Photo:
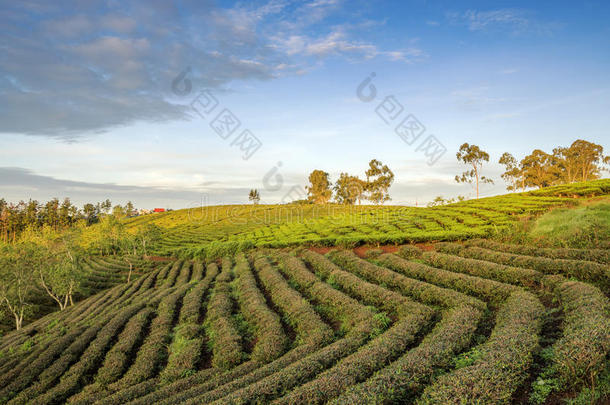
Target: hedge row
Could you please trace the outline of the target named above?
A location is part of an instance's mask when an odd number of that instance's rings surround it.
[[[271,265],[266,257],[260,256],[254,260],[254,267],[264,288],[268,291],[274,304],[282,311],[287,322],[296,331],[295,344],[312,344],[316,345],[326,343],[332,339],[333,335],[332,329],[325,323],[322,320],[308,301],[303,298],[298,292],[291,288],[283,277]]]
[[[188,261],[186,261],[182,264],[180,272],[176,280],[176,285],[181,285],[189,282],[190,277],[191,273],[192,264]]]
[[[401,257],[408,260],[413,259],[418,259],[422,257],[423,251],[419,248],[417,246],[411,245],[404,245],[399,248],[396,254]]]
[[[161,252],[165,255],[174,256],[185,258],[206,259],[210,261],[219,259],[223,257],[232,256],[240,252],[244,252],[255,247],[253,242],[248,240],[242,241],[228,241],[224,242],[220,241],[212,241],[202,246],[171,248],[167,248]]]
[[[476,247],[465,247],[461,245],[449,244],[439,244],[438,249],[444,252],[455,254],[466,257],[484,260],[512,266],[532,269],[549,274],[562,274],[568,277],[574,277],[580,280],[585,281],[593,282],[597,284],[605,290],[610,289],[610,267],[596,262],[561,259],[554,259],[543,257],[537,257],[500,252],[493,251],[488,249]]]
[[[201,358],[204,345],[204,341],[202,337],[203,329],[199,322],[202,308],[204,307],[205,295],[218,273],[218,268],[215,263],[211,263],[204,279],[196,283],[189,292],[185,295],[179,317],[178,325],[174,329],[174,336],[171,344],[169,348],[169,353],[167,365],[160,374],[161,382],[167,383],[188,375],[197,371],[197,366]]]
[[[26,389],[20,391],[18,395],[8,402],[10,404],[22,404],[31,403],[33,399],[51,387],[68,368],[74,362],[79,358],[100,330],[103,325],[97,324],[86,329],[73,341],[71,345],[67,347],[53,363],[46,367],[33,384],[29,384]]]
[[[278,256],[280,263],[280,267],[285,275],[310,297],[315,298],[315,301],[321,305],[332,319],[340,322],[342,331],[348,331],[352,329],[359,323],[374,316],[375,313],[358,301],[324,283],[310,271],[306,267],[300,259],[281,252]]]
[[[488,341],[480,347],[481,357],[472,365],[458,369],[441,377],[426,388],[417,404],[454,404],[473,403],[506,404],[511,403],[512,397],[517,389],[527,378],[529,369],[532,364],[534,352],[539,349],[539,334],[541,326],[541,317],[545,309],[533,294],[523,291],[516,291],[507,300],[497,313],[496,324]]]
[[[164,287],[170,287],[174,286],[179,275],[185,262],[180,260],[175,262],[174,263],[171,269],[167,275],[162,281]]]
[[[167,346],[169,342],[176,311],[182,298],[189,286],[187,285],[176,290],[162,299],[157,309],[157,316],[152,320],[149,333],[145,338],[137,353],[136,357],[132,365],[122,377],[122,378],[109,386],[112,391],[116,391],[141,382],[156,375],[156,374],[167,358]]]
[[[488,279],[440,269],[423,264],[405,260],[393,254],[383,254],[377,260],[377,262],[388,268],[407,276],[433,284],[452,289],[466,294],[473,295],[483,300],[488,301],[496,306],[505,301],[518,287]]]
[[[523,255],[546,257],[554,259],[563,259],[593,261],[604,264],[610,264],[610,251],[605,249],[586,249],[564,248],[541,248],[525,245],[507,244],[485,239],[478,239],[466,242],[466,246],[476,246],[492,250]]]
[[[530,288],[536,288],[540,286],[543,274],[535,270],[514,267],[481,260],[465,258],[458,256],[434,252],[425,252],[422,256],[423,260],[430,265],[439,268],[480,277],[492,279],[505,283],[518,285]]]
[[[311,266],[315,271],[323,276],[329,284],[338,284],[342,289],[350,294],[359,298],[369,305],[373,305],[399,317],[410,311],[411,307],[420,305],[398,293],[375,284],[370,283],[358,277],[353,274],[343,270],[322,255],[312,251],[307,250],[302,253],[303,260]]]
[[[265,298],[258,288],[256,281],[251,271],[249,263],[243,253],[236,255],[236,265],[234,270],[236,275],[236,284],[237,298],[240,305],[240,310],[247,322],[253,326],[254,330],[254,336],[256,343],[251,354],[251,359],[258,362],[267,363],[275,359],[281,355],[289,342],[283,330],[279,315],[271,310],[267,306]]]
[[[193,265],[192,275],[191,277],[191,281],[199,281],[203,279],[204,275],[204,271],[205,269],[203,263],[200,261],[195,261]]]
[[[365,343],[374,327],[371,323],[365,328],[360,326],[354,329],[343,338],[308,355],[295,359],[289,364],[283,364],[282,369],[272,368],[273,374],[267,376],[254,382],[247,380],[248,384],[236,390],[233,383],[228,386],[194,398],[184,404],[194,404],[209,403],[215,399],[214,404],[243,404],[266,403],[282,395],[294,387],[312,378],[334,364],[338,360],[352,353]]]
[[[377,370],[381,368],[396,358],[415,342],[417,334],[428,324],[432,321],[435,312],[419,304],[418,306],[411,306],[411,313],[403,315],[391,328],[374,339],[354,353],[342,359],[333,367],[322,373],[313,380],[296,388],[287,395],[274,402],[278,404],[320,404],[340,394],[346,387],[364,380]]]
[[[235,403],[264,403],[280,396],[288,390],[312,378],[332,365],[339,359],[351,354],[366,342],[374,331],[382,327],[374,317],[365,320],[357,325],[348,332],[345,337],[308,355],[298,357],[292,356],[285,356],[272,363],[261,373],[256,372],[251,376],[247,376],[240,380],[193,398],[185,403],[189,404],[208,403],[214,400],[216,404]],[[259,273],[261,281],[273,296],[272,285],[281,285],[285,288],[290,289],[288,285],[281,275],[273,268],[265,257],[259,256],[255,262],[255,267]],[[313,311],[308,302],[302,299],[296,291],[289,289],[296,294],[292,300],[287,302],[293,312],[300,303],[304,303]],[[302,349],[307,349],[306,353],[310,351],[311,344],[306,344]],[[305,280],[309,279],[304,273],[299,275]],[[285,358],[291,361],[287,365]],[[302,266],[300,270],[308,270]],[[320,342],[316,342],[316,349]],[[282,364],[281,368],[275,366]],[[295,327],[298,333],[299,328]]]
[[[0,387],[3,387],[0,391],[0,401],[5,401],[16,393],[22,390],[33,383],[38,376],[53,363],[53,361],[57,358],[85,331],[85,327],[75,327],[73,330],[56,340],[53,345],[49,345],[42,353],[35,352],[28,356],[16,367],[8,373],[0,376]]]
[[[325,323],[315,311],[309,302],[290,286],[277,270],[272,266],[267,258],[261,255],[255,258],[254,266],[262,287],[266,290],[273,303],[282,313],[286,321],[295,331],[295,343],[300,345],[276,360],[261,367],[257,362],[247,362],[209,381],[194,380],[197,376],[178,381],[161,390],[146,397],[140,403],[144,404],[153,399],[158,401],[159,397],[167,398],[157,403],[164,404],[172,404],[194,398],[194,403],[209,402],[239,390],[282,370],[291,364],[307,356],[332,340],[333,334],[332,329]],[[174,391],[173,395],[169,396],[170,389]],[[183,388],[184,392],[175,392]]]
[[[166,279],[170,273],[170,271],[172,271],[175,269],[179,262],[171,262],[164,266],[160,271],[156,273],[155,283],[155,287],[159,287]]]
[[[107,323],[102,328],[80,357],[78,362],[74,364],[62,375],[59,383],[34,400],[37,403],[55,403],[64,402],[67,397],[76,392],[79,388],[88,383],[91,375],[103,360],[107,350],[112,341],[127,322],[143,308],[144,304],[135,304],[125,308],[121,311]]]
[[[348,388],[337,398],[330,403],[335,404],[342,404],[403,403],[415,397],[429,382],[432,376],[438,371],[449,367],[455,354],[467,348],[471,341],[482,315],[481,311],[470,306],[464,306],[446,310],[441,320],[419,345],[411,350],[364,382]]]
[[[233,310],[233,301],[231,295],[232,261],[228,258],[224,258],[222,262],[222,270],[216,279],[216,282],[209,301],[205,325],[213,355],[212,362],[212,366],[222,369],[229,369],[242,362],[245,357],[242,346],[242,338],[232,316]]]
[[[199,371],[195,374],[178,380],[166,385],[161,385],[159,379],[151,379],[118,392],[97,403],[96,405],[109,404],[107,405],[121,404],[129,402],[130,405],[148,405],[152,404],[159,405],[163,403],[165,399],[178,394],[183,393],[195,384],[200,384],[204,381],[214,380],[218,375],[219,370],[214,368],[208,368]],[[220,375],[230,375],[236,370],[245,365],[245,363],[230,371]],[[173,400],[170,404],[176,404]]]
[[[334,364],[340,359],[354,352],[366,342],[374,331],[383,327],[377,319],[372,318],[364,321],[348,332],[345,337],[324,347],[309,345],[302,346],[305,354],[300,356],[289,356],[290,363],[277,361],[277,365],[282,364],[282,368],[272,366],[262,373],[265,377],[260,380],[257,372],[252,374],[258,379],[245,378],[240,381],[237,386],[243,386],[238,390],[233,383],[209,393],[192,399],[187,404],[207,403],[215,399],[214,404],[237,403],[241,404],[252,403],[266,403],[284,394],[293,387],[304,383]],[[313,352],[308,348],[314,348],[319,350]],[[267,376],[269,371],[274,373]]]
[[[84,403],[91,403],[96,393],[103,392],[108,384],[112,383],[118,380],[126,369],[130,355],[134,354],[134,349],[139,342],[143,340],[143,332],[154,312],[152,308],[148,307],[143,309],[136,315],[130,319],[123,330],[119,335],[116,343],[107,353],[102,364],[94,378],[94,383],[87,386],[79,393],[69,398],[68,402],[81,404]]]
[[[607,297],[597,288],[581,282],[568,281],[558,286],[556,290],[564,311],[563,336],[553,345],[553,359],[554,367],[558,373],[561,386],[565,388],[571,388],[584,384],[590,387],[595,386],[597,376],[605,368],[607,356],[610,352],[610,303]]]
[[[409,278],[384,267],[375,265],[359,258],[353,252],[343,251],[337,251],[330,254],[331,260],[342,267],[364,278],[389,287],[397,289],[402,293],[414,298],[423,303],[431,305],[439,305],[445,307],[454,307],[462,305],[471,305],[478,308],[484,308],[485,304],[477,299],[453,290],[439,287],[425,282]]]

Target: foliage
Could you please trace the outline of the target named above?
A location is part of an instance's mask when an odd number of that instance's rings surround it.
[[[476,198],[479,199],[479,183],[493,183],[492,179],[486,177],[481,174],[483,163],[489,161],[489,154],[481,149],[476,145],[472,145],[465,143],[460,146],[459,150],[456,154],[457,160],[472,168],[464,172],[460,176],[456,175],[455,178],[456,182],[461,183],[466,182],[472,184],[474,183],[476,191]]]
[[[252,201],[255,205],[259,203],[260,201],[260,194],[258,190],[256,189],[251,189],[248,197],[249,201]]]
[[[529,234],[530,238],[546,245],[555,246],[579,248],[589,248],[601,245],[605,241],[610,239],[610,203],[604,202],[599,204],[587,205],[570,210],[566,209],[558,209],[541,216],[534,224]]]
[[[308,176],[309,184],[306,188],[308,192],[308,200],[316,204],[324,204],[328,202],[331,198],[332,192],[330,187],[329,174],[321,170],[315,170]]]
[[[505,172],[500,175],[508,183],[507,190],[510,191],[517,191],[519,188],[523,191],[525,191],[525,178],[523,175],[523,171],[519,163],[514,157],[514,156],[507,152],[505,152],[500,158],[498,163],[505,166]]]
[[[366,183],[367,198],[375,204],[382,204],[390,199],[388,191],[394,180],[394,173],[390,170],[388,166],[377,160],[374,159],[369,162],[369,169],[365,172],[367,180]]]
[[[360,203],[364,196],[367,185],[364,181],[356,176],[352,176],[346,173],[341,173],[339,178],[335,184],[334,189],[336,203],[353,205],[357,202]]]
[[[36,267],[41,259],[41,252],[38,246],[30,242],[22,242],[15,245],[0,245],[0,307],[2,311],[6,311],[14,318],[16,330],[21,329],[24,319],[32,310],[33,303],[31,295],[35,288],[36,283],[35,281],[36,277],[35,273],[32,269]]]
[[[610,180],[598,180],[591,182],[558,186],[540,190],[458,202],[449,205],[429,208],[393,206],[337,205],[302,204],[219,206],[180,210],[164,214],[139,217],[124,221],[125,233],[132,234],[148,224],[155,224],[161,234],[154,247],[147,248],[147,254],[185,258],[194,258],[210,260],[259,247],[289,247],[305,245],[354,247],[365,244],[398,244],[437,241],[448,241],[492,236],[506,233],[511,227],[522,219],[540,215],[554,208],[574,206],[581,201],[572,197],[580,194],[601,196],[610,194]],[[91,245],[89,241],[100,225],[96,225],[83,232],[84,245]]]
[[[559,275],[545,276],[540,271],[458,256],[473,248],[458,244],[435,244],[442,254],[408,245],[398,250],[417,261],[408,261],[387,253],[365,260],[348,251],[334,251],[326,257],[305,248],[294,251],[263,249],[224,257],[220,274],[216,263],[176,261],[82,301],[67,311],[57,312],[0,339],[0,401],[14,403],[215,403],[423,403],[510,403],[520,388],[532,387],[522,394],[540,402],[552,395],[582,391],[580,398],[603,398],[609,331],[608,298],[598,289],[582,281],[568,281]],[[541,333],[542,315],[553,307],[544,308],[536,296],[544,297],[553,292],[563,310],[555,313],[563,315],[560,330]],[[83,258],[89,269],[124,274],[128,269],[120,257]],[[557,258],[574,251],[546,249],[533,259]],[[512,246],[478,240],[471,243],[505,250]],[[538,373],[540,356],[549,367]],[[543,337],[547,348],[537,357]],[[588,262],[579,260],[571,266],[589,266]],[[532,369],[535,385],[526,383]],[[515,250],[539,248],[515,246]]]

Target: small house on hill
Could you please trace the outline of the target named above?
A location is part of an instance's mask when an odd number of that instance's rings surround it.
[[[165,209],[163,208],[154,208],[153,212],[156,213],[166,212],[165,211]]]

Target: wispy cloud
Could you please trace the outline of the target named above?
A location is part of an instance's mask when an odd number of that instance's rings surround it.
[[[540,34],[550,34],[554,30],[558,28],[559,24],[551,22],[538,20],[531,11],[522,9],[508,8],[488,10],[468,10],[464,12],[448,12],[447,16],[450,22],[454,24],[464,25],[471,31],[506,31],[514,35],[523,34],[528,32]]]
[[[519,69],[515,68],[506,68],[501,70],[497,73],[504,75],[508,75],[513,74],[519,72]]]

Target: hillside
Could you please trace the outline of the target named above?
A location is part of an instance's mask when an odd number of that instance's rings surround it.
[[[254,247],[284,247],[300,245],[353,247],[363,244],[399,244],[417,242],[458,240],[468,238],[490,236],[504,229],[521,217],[545,212],[554,207],[572,206],[579,203],[578,198],[610,195],[610,179],[552,187],[523,193],[516,193],[461,202],[444,206],[430,207],[321,205],[300,204],[274,205],[241,205],[200,207],[144,216],[127,220],[126,226],[133,230],[152,222],[164,229],[164,236],[155,253],[162,256],[212,258]]]
[[[82,263],[84,290],[81,301],[61,312],[54,312],[0,338],[0,404],[89,404],[264,403],[287,404],[316,403],[350,404],[387,403],[518,403],[553,404],[572,397],[578,403],[605,403],[610,397],[610,249],[594,248],[589,229],[595,229],[597,246],[608,246],[606,218],[610,179],[426,208],[383,206],[296,205],[208,207],[196,211],[205,215],[196,218],[192,209],[127,219],[126,225],[132,232],[152,222],[165,229],[157,254],[187,257],[163,263],[135,259],[136,271],[131,282],[125,283],[128,267],[120,256],[92,257]],[[568,231],[585,249],[539,247],[543,242],[554,245],[566,239]],[[500,234],[526,244],[509,244],[479,237]],[[42,308],[52,309],[46,301]]]
[[[262,403],[287,404],[318,403],[461,403],[526,403],[530,397],[536,403],[577,396],[584,403],[604,403],[610,392],[610,375],[606,365],[610,349],[609,254],[608,250],[542,249],[477,240],[467,244],[439,243],[432,252],[407,245],[391,255],[372,251],[365,260],[348,250],[335,250],[326,256],[310,251],[258,250],[247,256],[242,253],[209,263],[176,261],[133,281],[100,293],[60,313],[52,314],[0,339],[0,402],[11,404],[91,404]]]

